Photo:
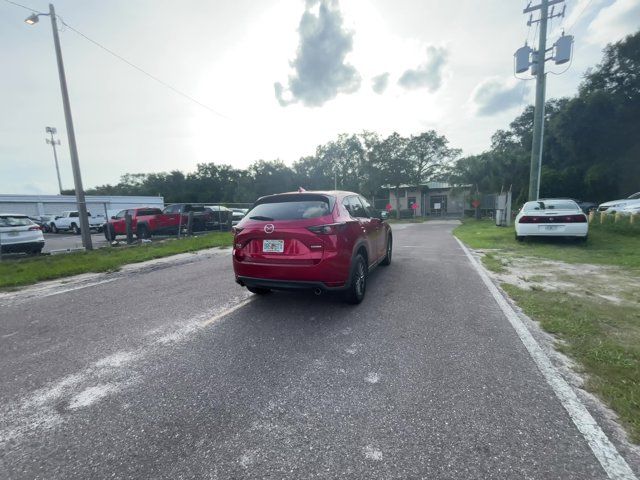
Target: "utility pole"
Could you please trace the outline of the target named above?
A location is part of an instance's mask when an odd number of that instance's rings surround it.
[[[62,56],[55,11],[53,4],[49,4],[50,11],[49,14],[51,19],[56,56],[61,90],[69,145],[72,168],[74,180],[74,185],[77,205],[79,213],[83,247],[87,250],[92,250],[92,241],[90,231],[85,198],[82,182],[75,136],[65,73]]]
[[[46,143],[52,145],[57,176],[58,183],[60,196],[62,194],[63,188],[62,186],[60,173],[58,160],[57,158],[56,145],[60,145],[60,139],[54,139],[54,134],[58,133],[56,127],[46,127],[46,133],[50,133],[51,137],[50,139],[46,139]]]
[[[527,23],[530,27],[534,23],[539,23],[539,41],[537,50],[533,50],[526,45],[516,51],[516,73],[521,73],[531,67],[531,74],[536,77],[536,90],[534,116],[533,136],[531,154],[528,201],[534,201],[539,198],[541,169],[543,148],[546,78],[545,67],[546,61],[554,59],[557,65],[570,61],[573,42],[573,36],[567,36],[563,33],[560,39],[551,48],[547,49],[547,21],[556,17],[563,17],[565,12],[565,5],[560,13],[554,14],[555,5],[564,2],[564,0],[540,0],[540,4],[531,7],[531,1],[522,13],[530,13],[530,17]],[[540,10],[540,18],[533,21],[531,12]],[[555,51],[551,57],[546,57],[547,51]]]
[[[535,56],[536,66],[536,91],[534,113],[533,137],[531,154],[530,171],[529,191],[528,198],[530,202],[539,199],[540,178],[543,146],[545,95],[546,77],[545,66],[548,6],[548,0],[541,0],[541,4],[537,7],[540,9],[540,16],[539,39],[538,50]]]

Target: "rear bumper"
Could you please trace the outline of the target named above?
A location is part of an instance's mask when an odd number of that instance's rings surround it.
[[[308,281],[276,280],[261,278],[257,278],[237,276],[236,281],[239,285],[249,287],[266,288],[278,290],[305,290],[320,289],[324,291],[338,291],[346,289],[348,285],[330,286],[322,282]]]
[[[30,252],[34,250],[40,249],[44,247],[44,240],[39,241],[23,242],[19,243],[5,244],[3,243],[1,246],[1,253],[15,253]]]
[[[516,224],[516,231],[519,236],[568,236],[585,237],[588,233],[588,223],[582,223],[556,224]],[[552,227],[552,229],[546,229],[547,226]]]

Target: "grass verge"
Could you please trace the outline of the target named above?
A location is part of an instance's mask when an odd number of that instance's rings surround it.
[[[640,311],[636,307],[616,305],[604,301],[577,299],[563,292],[546,292],[534,290],[524,290],[509,284],[502,284],[502,288],[513,298],[526,314],[538,321],[545,330],[553,334],[563,341],[557,343],[556,348],[576,360],[587,374],[586,388],[600,396],[610,407],[616,411],[628,430],[632,441],[640,443]]]
[[[589,228],[589,237],[586,243],[577,243],[572,240],[565,240],[558,238],[530,238],[522,242],[517,242],[514,237],[514,229],[506,227],[496,227],[493,222],[486,220],[465,219],[462,224],[454,230],[454,234],[467,245],[475,249],[498,249],[506,253],[534,257],[539,257],[571,263],[585,263],[617,266],[640,269],[640,224],[626,225],[592,223]]]
[[[116,271],[123,265],[209,248],[232,246],[232,235],[228,232],[215,232],[194,237],[167,240],[146,244],[123,247],[108,247],[86,252],[81,252],[58,255],[46,255],[21,259],[4,259],[0,264],[0,288],[8,288],[31,284],[41,281],[55,279],[83,273]]]

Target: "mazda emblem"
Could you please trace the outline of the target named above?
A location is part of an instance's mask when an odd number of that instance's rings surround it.
[[[275,229],[274,225],[272,224],[268,224],[264,226],[264,232],[268,234],[272,234]]]

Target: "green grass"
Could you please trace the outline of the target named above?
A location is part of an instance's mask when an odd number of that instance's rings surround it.
[[[122,265],[141,262],[152,259],[214,247],[226,247],[232,245],[232,235],[228,232],[215,232],[194,237],[166,240],[154,243],[123,247],[108,247],[86,252],[81,252],[58,255],[46,255],[21,259],[3,259],[0,263],[0,288],[8,288],[31,284],[41,281],[55,279],[90,272],[106,272],[118,270]]]
[[[606,224],[592,223],[589,228],[589,237],[586,243],[579,243],[569,240],[549,238],[530,238],[521,243],[515,240],[513,227],[497,227],[493,222],[486,220],[465,219],[462,224],[454,230],[454,234],[470,247],[476,249],[499,249],[506,253],[527,256],[539,257],[571,263],[586,263],[617,266],[640,269],[640,223],[632,225],[626,224]]]
[[[502,288],[516,301],[526,314],[540,322],[542,328],[564,341],[556,345],[558,349],[578,361],[588,376],[586,388],[597,394],[612,408],[616,411],[627,428],[633,441],[640,442],[640,311],[637,307],[614,305],[608,302],[578,298],[562,293],[523,290],[509,284],[503,284]]]
[[[482,257],[482,261],[485,267],[490,270],[496,273],[502,273],[506,271],[506,270],[502,262],[491,253],[487,253]]]

